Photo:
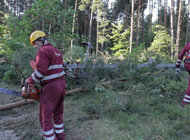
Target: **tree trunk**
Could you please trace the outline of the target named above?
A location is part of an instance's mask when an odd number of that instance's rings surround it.
[[[164,5],[165,9],[164,16],[164,26],[167,27],[167,0],[164,0]]]
[[[67,7],[67,0],[64,0],[64,8],[66,11]],[[66,18],[65,16],[63,20],[65,21],[63,21],[64,27],[66,27]],[[65,29],[66,28],[64,28],[64,29]]]
[[[91,12],[90,19],[89,32],[88,39],[88,41],[91,45],[91,39],[92,27],[93,17],[94,9],[93,8],[94,0],[92,0]]]
[[[140,45],[139,44],[139,36],[140,22],[140,14],[141,4],[141,0],[138,0],[138,5],[137,18],[137,25],[136,38],[136,46]]]
[[[51,20],[49,23],[48,35],[49,34],[51,34],[52,22]]]
[[[129,7],[130,9],[129,5],[130,6],[128,2],[128,0],[126,0],[125,14],[124,23],[124,29],[127,29],[128,28],[129,20]]]
[[[188,0],[188,15],[187,22],[186,35],[186,40],[185,41],[186,43],[189,42],[189,36],[190,28],[189,30],[190,26],[190,0]]]
[[[75,21],[77,9],[78,1],[79,0],[75,0],[75,12],[73,16],[73,20],[72,29],[72,34],[74,34],[75,26]],[[71,41],[71,48],[72,50],[73,42],[73,38]]]
[[[174,38],[177,39],[177,34],[176,36],[177,33],[178,21],[179,7],[180,0],[177,0],[177,7],[176,12],[176,16],[174,16],[174,25],[177,25],[175,26],[174,27]],[[176,44],[176,39],[175,42]]]
[[[174,49],[174,22],[173,24],[174,18],[174,0],[170,0],[171,4],[170,14],[171,12],[170,17],[170,27],[171,41],[171,50],[170,55],[171,53],[170,57],[173,61],[174,57],[174,52],[175,54]]]
[[[178,57],[179,50],[180,40],[180,36],[181,26],[180,28],[181,24],[181,20],[182,8],[182,4],[183,0],[180,0],[179,7],[178,17],[177,28],[177,32],[176,45],[176,49],[175,53],[176,51],[175,56]]]
[[[131,54],[132,50],[133,36],[133,28],[134,24],[133,26],[134,22],[134,0],[132,0],[131,9],[131,26],[130,39],[130,50],[129,50]]]
[[[97,32],[96,45],[96,58],[98,54],[98,44],[99,38],[98,40],[99,36],[99,33],[98,35],[99,31],[99,22],[97,20]]]
[[[162,25],[163,23],[162,16],[162,12],[158,12],[158,16],[159,24]],[[161,0],[158,0],[158,11],[160,11],[162,6],[161,4]]]
[[[149,20],[149,24],[148,37],[148,45],[147,43],[148,47],[151,43],[151,38],[150,34],[152,31],[152,22],[153,8],[153,0],[149,0],[149,17],[150,15]]]
[[[145,26],[144,21],[144,12],[143,7],[141,12],[142,16],[141,20],[142,24],[142,37],[141,42],[144,42],[145,40],[144,35],[144,31],[145,27],[143,26]]]
[[[28,10],[29,8],[29,0],[26,0],[25,5],[25,10]]]

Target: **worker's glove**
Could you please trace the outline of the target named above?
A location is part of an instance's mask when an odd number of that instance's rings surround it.
[[[180,68],[176,68],[176,72],[178,75],[181,71]]]
[[[22,91],[26,91],[27,87],[25,86],[23,86],[22,89]]]

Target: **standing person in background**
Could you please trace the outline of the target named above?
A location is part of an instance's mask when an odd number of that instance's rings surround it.
[[[188,72],[190,76],[190,44],[190,43],[187,43],[182,50],[179,55],[176,63],[176,71],[177,73],[181,72],[180,67],[182,61],[185,55],[184,64],[185,68]],[[189,78],[189,82],[186,92],[182,101],[182,104],[183,108],[186,104],[190,103],[190,77]]]
[[[36,57],[36,69],[27,80],[27,84],[32,85],[33,85],[37,82],[40,82],[42,89],[40,96],[39,102],[40,106],[39,118],[44,137],[45,140],[64,140],[65,138],[64,130],[63,117],[63,111],[65,92],[66,91],[65,86],[66,86],[64,77],[65,73],[63,70],[63,61],[61,52],[57,49],[52,46],[52,44],[48,43],[46,35],[44,32],[38,30],[33,32],[30,36],[30,42],[38,51]]]

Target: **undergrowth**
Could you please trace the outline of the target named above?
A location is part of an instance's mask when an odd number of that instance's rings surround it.
[[[88,82],[86,82],[86,87],[90,88],[90,94],[85,97],[86,101],[83,105],[83,109],[91,116],[95,116],[100,119],[107,119],[117,122],[117,127],[118,131],[126,132],[130,135],[128,139],[134,140],[135,139],[149,139],[153,140],[162,139],[173,139],[171,140],[185,139],[186,137],[190,137],[188,127],[190,123],[188,117],[190,114],[189,107],[183,108],[181,107],[180,103],[185,93],[187,85],[188,79],[184,79],[184,77],[188,77],[187,73],[183,72],[180,74],[176,74],[174,69],[157,69],[153,64],[151,68],[146,68],[138,69],[135,64],[131,63],[122,63],[122,65],[118,65],[120,69],[114,70],[97,69],[89,70]]]
[[[85,71],[86,77],[77,81],[73,78],[67,79],[67,89],[73,89],[79,85],[85,87],[86,91],[85,95],[81,94],[72,95],[75,100],[81,100],[81,104],[78,105],[89,115],[88,119],[98,120],[105,123],[109,122],[113,128],[110,128],[110,132],[112,129],[114,133],[124,134],[112,136],[114,138],[124,140],[126,139],[131,140],[166,140],[164,139],[172,140],[182,140],[189,139],[190,137],[189,133],[190,131],[189,127],[190,123],[189,117],[190,113],[190,107],[188,106],[182,108],[180,104],[188,84],[188,73],[184,71],[180,74],[176,74],[174,69],[156,69],[156,63],[152,64],[151,67],[137,68],[136,63],[129,60],[122,62],[117,62],[118,69],[109,69],[102,67],[107,63],[100,59],[95,61],[87,63],[87,68]],[[30,131],[26,129],[26,135],[22,135],[23,138],[28,139]],[[106,139],[110,136],[101,134],[101,139]],[[28,125],[23,123],[19,128],[19,130],[23,129],[21,126],[25,126]],[[104,126],[101,126],[101,131]]]

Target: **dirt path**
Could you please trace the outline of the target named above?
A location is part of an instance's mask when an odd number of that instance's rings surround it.
[[[105,118],[98,118],[95,116],[90,116],[83,110],[84,102],[90,99],[84,98],[86,93],[76,93],[71,95],[67,96],[64,102],[64,124],[65,128],[66,140],[109,140],[122,139],[128,137],[127,133],[118,131],[117,127],[117,123],[116,123]],[[42,140],[43,138],[42,131],[39,123],[38,116],[38,102],[34,102],[36,103],[26,105],[19,107],[3,111],[0,111],[0,140]],[[0,93],[0,105],[3,105],[21,100],[23,99],[18,96],[13,96],[6,94]],[[17,87],[9,86],[11,85],[6,86],[0,83],[0,87],[7,88],[19,91],[21,87],[15,86]]]
[[[36,102],[37,103],[22,106],[4,111],[0,111],[0,140],[40,140],[43,138],[39,124],[38,115],[38,103]],[[65,98],[65,103],[64,118],[65,127],[66,139],[69,140],[82,140],[89,139],[96,136],[96,131],[94,127],[95,125],[95,121],[90,119],[88,115],[82,110],[81,105],[81,101],[75,99],[75,96],[69,96]],[[0,105],[4,105],[10,103],[21,100],[22,99],[21,97],[4,94],[0,93]]]

